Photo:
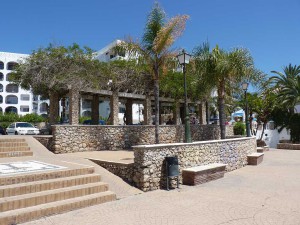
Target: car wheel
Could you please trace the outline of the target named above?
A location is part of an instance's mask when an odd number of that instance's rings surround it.
[[[18,133],[19,132],[15,131],[15,135],[18,135]]]

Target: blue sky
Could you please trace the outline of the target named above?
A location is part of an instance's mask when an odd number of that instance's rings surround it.
[[[209,0],[205,1],[197,0],[188,0],[184,1],[174,0],[163,0],[159,1],[169,17],[179,14],[188,14],[190,18],[183,36],[175,43],[174,47],[185,48],[190,51],[196,46],[208,40],[212,47],[217,44],[221,47],[228,50],[234,47],[244,47],[249,49],[254,57],[257,68],[269,74],[271,70],[280,70],[289,63],[300,64],[300,0],[253,0],[249,1],[233,0]],[[147,16],[155,0],[104,0],[87,0],[83,1],[75,0],[51,0],[46,1],[36,0],[14,0],[12,1],[2,1],[1,6],[1,20],[0,51],[23,53],[29,53],[41,46],[46,46],[51,42],[59,44],[68,45],[75,42],[81,45],[86,45],[97,51],[115,39],[121,39],[129,35],[139,39],[142,35]]]

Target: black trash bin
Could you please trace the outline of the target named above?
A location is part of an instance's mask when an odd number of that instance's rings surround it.
[[[177,156],[169,156],[165,158],[166,163],[166,167],[167,183],[167,190],[169,190],[169,178],[177,177],[177,188],[179,188],[179,171],[178,160]]]

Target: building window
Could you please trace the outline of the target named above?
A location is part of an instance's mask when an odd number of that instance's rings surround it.
[[[48,104],[44,102],[45,103],[41,103],[39,108],[41,109],[38,111],[43,112],[47,112],[48,108]]]
[[[38,104],[34,102],[33,105],[33,112],[38,113]]]
[[[3,103],[3,98],[0,94],[0,104]]]
[[[12,81],[11,77],[12,79],[11,73],[7,73],[9,74],[6,74],[6,81]]]
[[[19,91],[18,87],[19,89],[18,85],[14,84],[8,84],[6,87],[6,92],[11,93],[18,93]]]
[[[3,73],[0,73],[0,81],[3,81],[4,77]]]
[[[3,70],[4,68],[4,64],[1,60],[0,62],[0,69]]]
[[[10,106],[6,108],[5,111],[7,113],[16,113],[17,115],[18,111],[17,108],[12,106]]]
[[[7,65],[7,70],[14,70],[18,64],[19,63],[13,62],[8,62]]]
[[[4,85],[0,84],[0,92],[3,92],[3,86]]]
[[[87,99],[83,99],[82,104],[82,108],[85,109],[90,109],[92,104],[92,101]]]
[[[29,106],[27,106],[21,105],[20,108],[20,112],[29,112]]]
[[[6,104],[18,104],[18,100],[17,96],[12,95],[8,95],[7,97],[6,95],[6,102],[5,100]]]
[[[87,117],[91,117],[91,111],[84,111],[82,114],[82,116]]]
[[[33,101],[38,101],[38,95],[33,95]]]
[[[26,94],[21,94],[21,101],[30,101],[30,95]]]

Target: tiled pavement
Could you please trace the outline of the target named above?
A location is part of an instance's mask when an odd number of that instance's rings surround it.
[[[44,218],[39,220],[26,223],[26,225],[97,225],[107,224],[114,225],[154,225],[159,224],[166,225],[170,224],[175,225],[265,225],[295,225],[300,224],[300,151],[271,150],[265,153],[264,162],[258,166],[249,166],[226,174],[223,179],[218,180],[194,187],[181,186],[181,188],[170,191],[159,190],[129,197],[117,201],[78,210],[59,215]]]

